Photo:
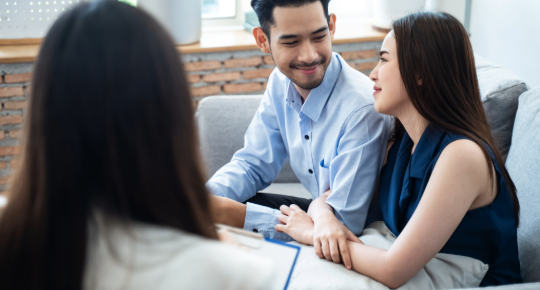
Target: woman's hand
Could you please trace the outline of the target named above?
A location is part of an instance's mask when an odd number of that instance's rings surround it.
[[[313,236],[313,243],[315,248],[315,252],[319,258],[338,263],[342,261],[346,268],[350,270],[352,266],[347,240],[359,243],[363,243],[331,213],[323,213],[318,215],[314,223]]]
[[[313,238],[312,231],[313,233],[314,224],[311,218],[301,209],[297,205],[293,204],[290,207],[283,205],[280,208],[282,214],[278,218],[281,223],[275,226],[275,230],[279,232],[283,232],[287,234],[297,241],[301,243],[309,245],[313,245]]]
[[[334,216],[333,209],[326,203],[326,199],[332,192],[329,190],[313,201],[308,209],[308,213],[314,222],[313,237],[313,243],[315,247],[315,252],[319,258],[338,263],[342,262],[348,270],[352,268],[350,252],[347,244],[347,240],[358,243],[362,242],[346,227]]]

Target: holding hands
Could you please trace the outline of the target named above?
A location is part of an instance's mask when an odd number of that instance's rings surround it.
[[[352,265],[349,250],[347,244],[347,240],[354,242],[363,243],[334,216],[332,208],[326,202],[326,198],[332,193],[328,190],[326,193],[313,201],[309,208],[307,213],[294,204],[289,207],[284,205],[280,207],[282,215],[278,219],[282,224],[276,225],[275,229],[279,232],[284,232],[297,241],[309,245],[313,245],[316,253],[319,258],[338,263],[343,262],[347,269],[351,269]]]
[[[309,245],[313,245],[313,235],[314,223],[310,217],[301,209],[297,205],[293,204],[289,207],[283,204],[280,208],[282,215],[278,216],[278,220],[283,224],[279,224],[275,226],[276,231],[286,233],[298,242]]]

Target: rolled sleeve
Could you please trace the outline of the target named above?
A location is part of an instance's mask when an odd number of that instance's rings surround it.
[[[289,235],[275,231],[275,226],[280,223],[278,217],[281,213],[280,211],[271,208],[248,202],[247,207],[246,216],[244,226],[244,230],[256,232],[261,233],[264,237],[286,241],[291,241],[293,240]]]
[[[288,155],[279,127],[275,109],[271,97],[267,91],[244,137],[244,148],[237,151],[230,162],[217,171],[207,183],[207,187],[213,194],[229,198],[239,202],[243,202],[254,196],[257,192],[267,187],[273,182],[284,163]]]
[[[329,167],[330,171],[330,185],[332,192],[326,201],[334,210],[336,217],[351,231],[358,236],[363,232],[368,211],[374,192],[384,157],[385,150],[389,135],[389,117],[380,114],[375,111],[373,105],[368,105],[352,113],[342,130],[342,134],[337,147],[337,155],[332,161]]]

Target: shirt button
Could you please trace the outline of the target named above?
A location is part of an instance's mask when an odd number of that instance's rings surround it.
[[[313,170],[311,169],[309,169],[309,173],[312,174],[313,174]]]
[[[254,234],[255,233],[258,233],[258,230],[257,229],[253,229]]]
[[[307,135],[305,135],[305,139],[308,140],[309,140],[309,136]]]

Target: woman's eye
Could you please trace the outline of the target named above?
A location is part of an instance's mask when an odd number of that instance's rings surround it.
[[[380,61],[383,62],[387,62],[387,60],[383,58],[380,58]]]

